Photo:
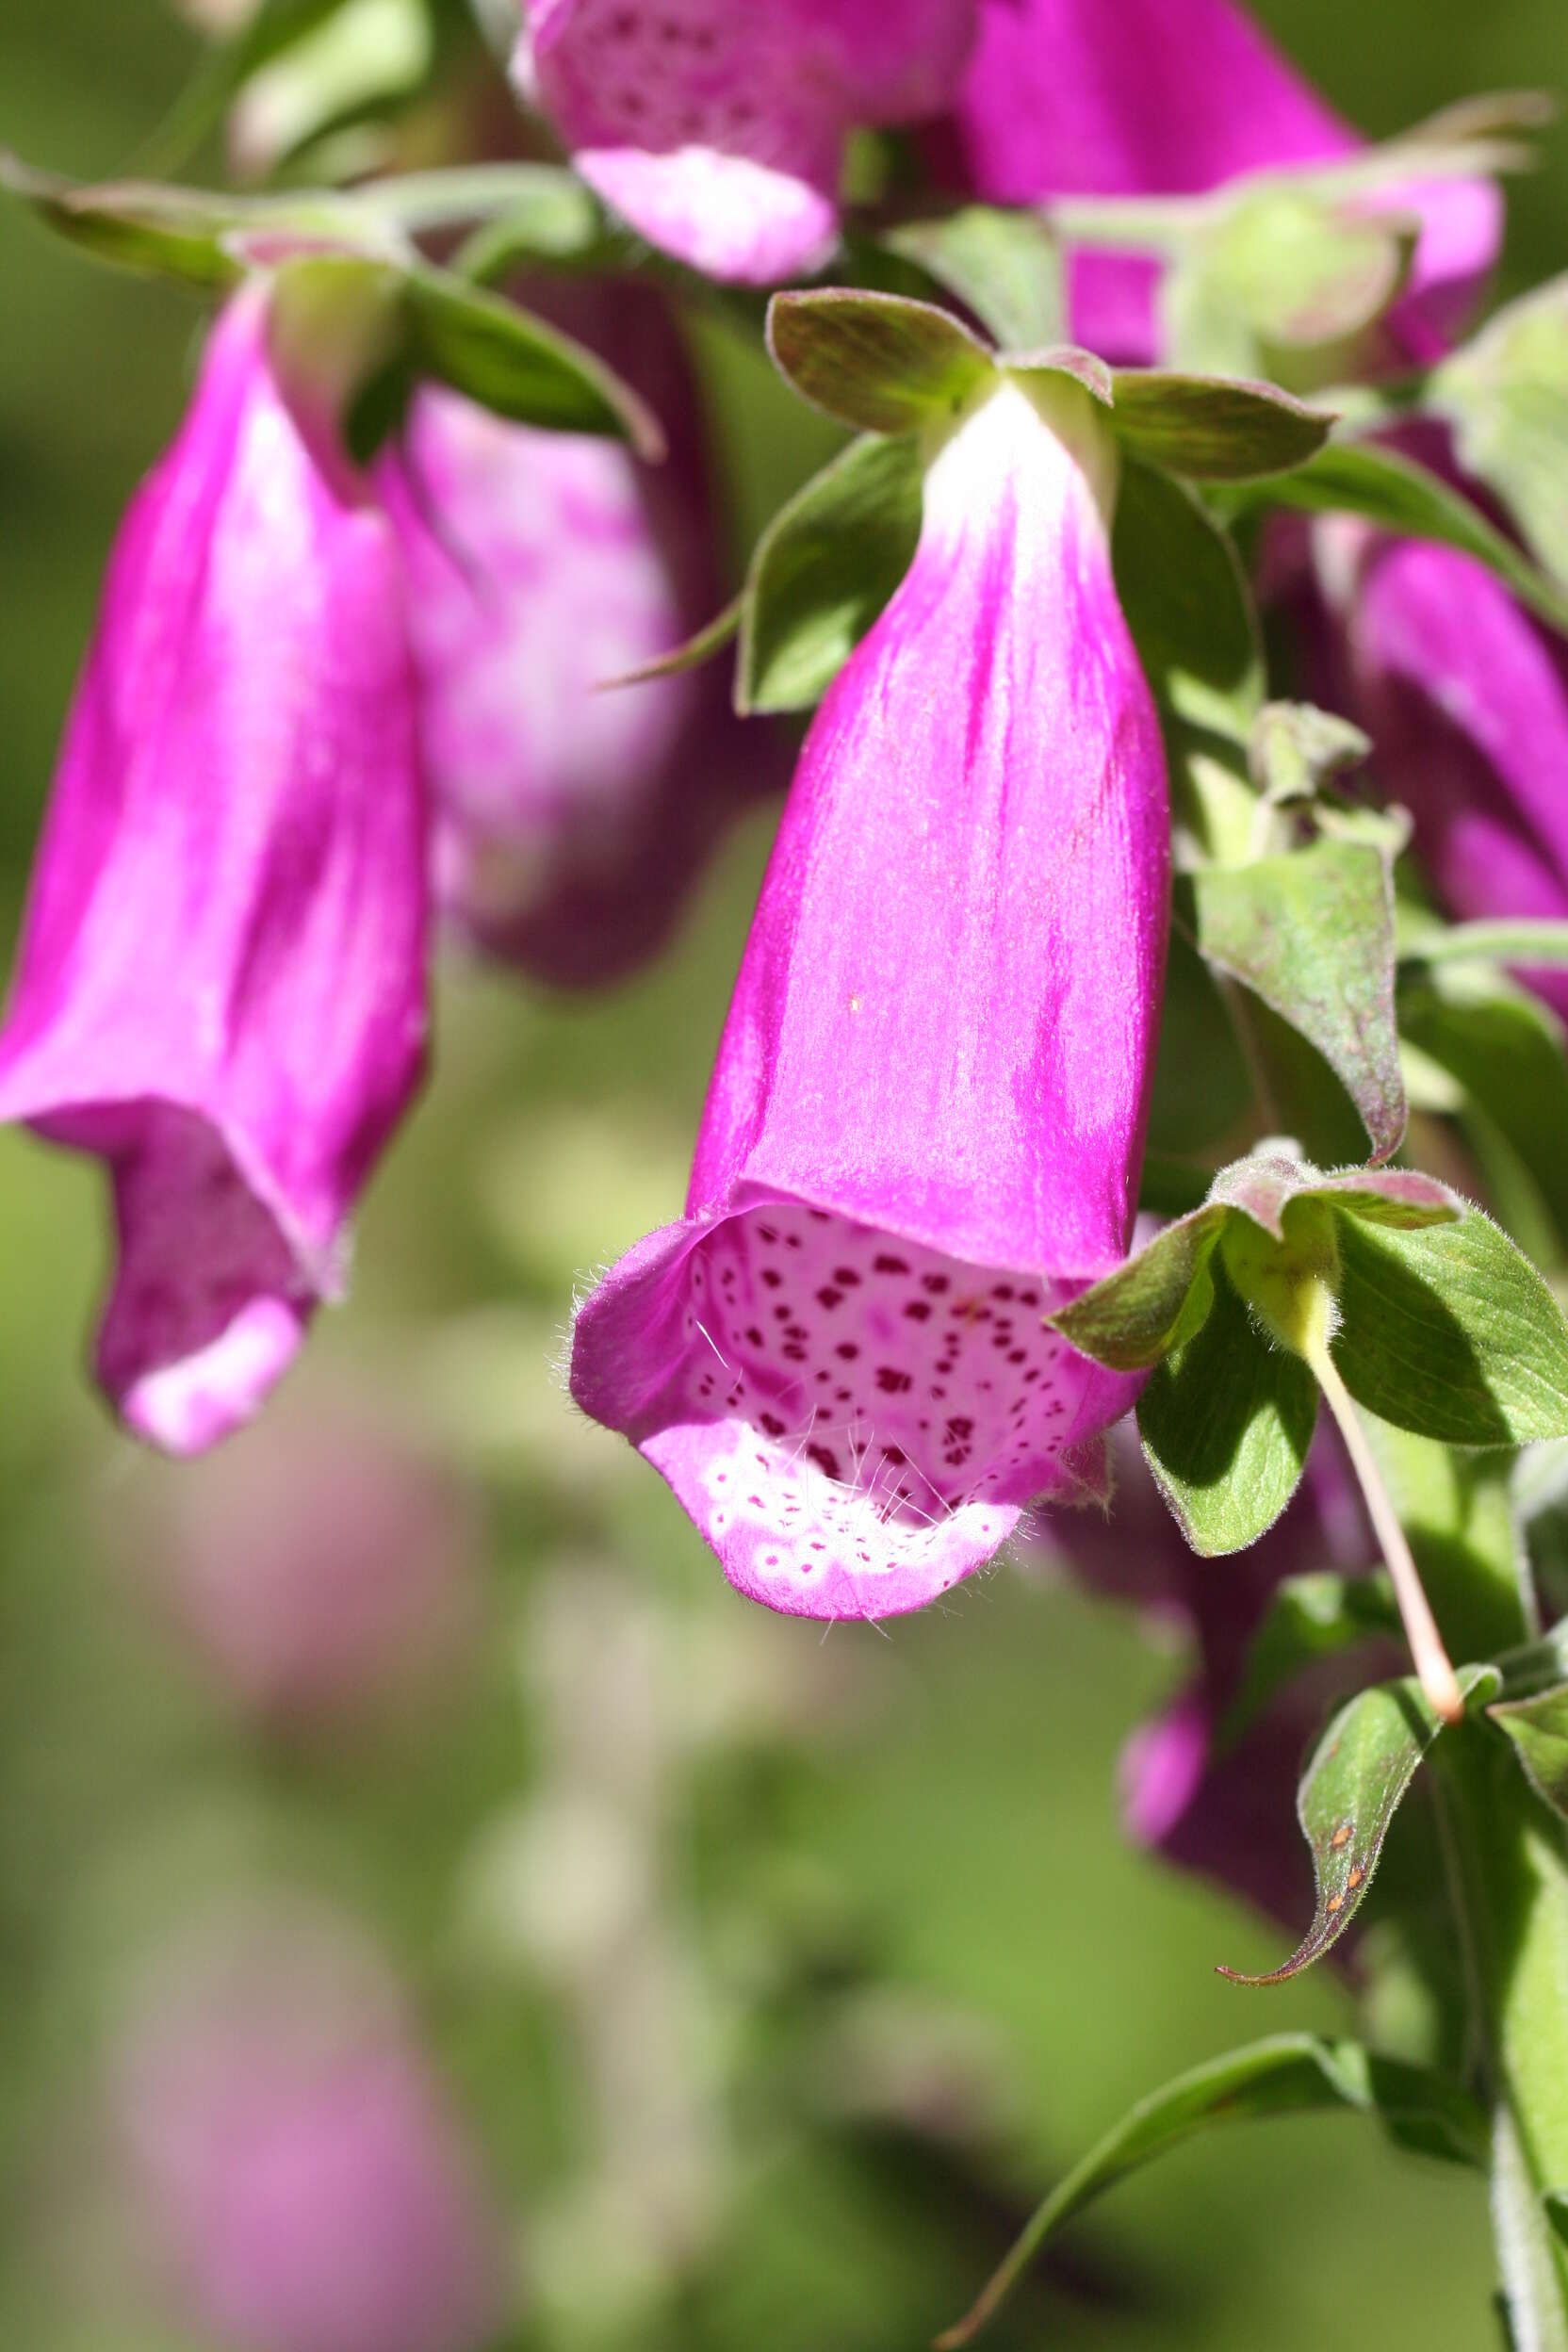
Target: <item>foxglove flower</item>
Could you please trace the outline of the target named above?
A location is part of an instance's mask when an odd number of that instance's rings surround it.
[[[266,292],[239,296],[215,333],[185,429],[133,506],[112,564],[99,628],[72,717],[41,847],[0,1056],[0,1116],[103,1159],[112,1175],[121,1248],[96,1359],[102,1382],[133,1430],[173,1452],[196,1451],[247,1417],[296,1352],[315,1303],[340,1288],[348,1209],[418,1078],[423,1023],[423,835],[400,580],[392,537],[286,398],[268,361]]]
[[[972,36],[975,0],[753,0],[743,9],[728,0],[531,0],[517,69],[519,82],[550,117],[584,178],[651,242],[713,277],[764,283],[812,272],[825,263],[837,240],[837,197],[846,136],[858,123],[903,123],[939,111],[956,85]]]
[[[1372,766],[1381,789],[1412,812],[1417,854],[1441,901],[1458,918],[1568,918],[1568,811],[1561,782],[1568,770],[1568,648],[1529,617],[1493,573],[1475,560],[1449,548],[1388,537],[1351,518],[1332,517],[1313,526],[1314,568],[1331,626],[1315,632],[1323,656],[1322,690],[1372,735]],[[1568,1019],[1568,979],[1559,971],[1530,972],[1531,986]]]
[[[694,387],[665,305],[645,288],[611,284],[576,288],[563,322],[609,360],[667,421],[667,462],[649,467],[606,439],[526,430],[433,387],[417,395],[401,445],[382,459],[376,482],[404,558],[424,774],[431,802],[433,895],[460,934],[545,980],[566,985],[607,980],[630,968],[661,943],[701,861],[724,825],[777,776],[773,735],[764,726],[742,740],[719,664],[623,687],[610,683],[668,653],[710,617],[722,598]]]
[[[1233,1560],[1203,1560],[1190,1552],[1132,1443],[1118,1446],[1117,1500],[1109,1518],[1093,1512],[1050,1513],[1041,1521],[1041,1563],[1065,1569],[1092,1593],[1130,1602],[1179,1635],[1192,1650],[1192,1675],[1165,1711],[1135,1734],[1123,1753],[1120,1776],[1124,1823],[1130,1836],[1177,1867],[1211,1878],[1294,1929],[1314,1900],[1308,1851],[1294,1831],[1295,1796],[1302,1764],[1334,1698],[1366,1678],[1364,1649],[1295,1678],[1233,1742],[1217,1736],[1241,1686],[1250,1647],[1279,1584],[1287,1576],[1327,1569],[1353,1575],[1373,1564],[1377,1548],[1337,1438],[1325,1428],[1315,1442],[1301,1484],[1283,1515],[1259,1543]]]
[[[1086,1445],[1127,1407],[1133,1389],[1075,1355],[1041,1318],[1124,1256],[1134,1209],[1163,970],[1168,888],[1168,818],[1159,728],[1117,600],[1108,554],[1109,445],[1085,394],[1065,383],[1036,402],[1011,384],[963,420],[929,467],[919,552],[904,583],[827,694],[804,750],[746,950],[697,1146],[686,1218],[634,1249],[580,1313],[572,1359],[572,1393],[590,1414],[627,1434],[664,1476],[740,1590],[789,1613],[881,1616],[925,1603],[994,1553],[1034,1496],[1074,1488]]]
[[[994,203],[1023,204],[1071,195],[1196,195],[1244,174],[1331,161],[1359,146],[1355,133],[1296,74],[1233,0],[984,0],[972,57],[949,121],[933,139],[946,175]],[[1424,223],[1410,280],[1393,324],[1411,356],[1428,360],[1497,253],[1502,228],[1501,200],[1488,181],[1441,180],[1380,193],[1380,205],[1416,211]],[[1157,264],[1133,256],[1078,253],[1071,257],[1070,295],[1075,334],[1107,356],[1143,365],[1158,356]]]
[[[155,1981],[123,2027],[113,2067],[111,2104],[129,2216],[167,2278],[169,2303],[188,2327],[246,2352],[480,2352],[501,2325],[506,2298],[501,2230],[466,2133],[419,2046],[404,2000],[379,1958],[333,1916],[274,1900],[247,1902],[174,1937],[158,1954]]]

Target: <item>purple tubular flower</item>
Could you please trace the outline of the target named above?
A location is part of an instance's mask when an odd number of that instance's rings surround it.
[[[837,197],[846,135],[858,123],[897,123],[933,114],[948,102],[973,33],[974,0],[753,0],[743,9],[727,0],[532,0],[518,57],[517,78],[548,113],[585,179],[650,241],[713,277],[762,283],[812,272],[825,263],[837,240]]]
[[[771,730],[754,729],[743,750],[721,664],[608,690],[609,682],[670,652],[713,613],[721,596],[694,389],[667,308],[645,288],[610,284],[580,288],[564,321],[635,382],[667,421],[668,462],[649,468],[609,441],[518,428],[437,388],[417,396],[402,448],[382,459],[376,482],[405,563],[425,778],[431,800],[434,899],[457,930],[492,953],[558,985],[602,982],[628,971],[663,940],[689,883],[724,825],[777,776]]]
[[[420,2047],[400,1993],[378,1959],[331,1916],[253,1900],[158,1952],[155,1983],[125,2024],[110,2087],[130,2217],[167,2279],[168,2299],[185,2324],[245,2352],[474,2352],[494,2340],[507,2301],[502,2231],[466,2132]]]
[[[1304,83],[1233,0],[983,0],[972,57],[950,119],[936,137],[936,154],[950,179],[992,202],[1019,204],[1070,195],[1195,195],[1244,174],[1330,161],[1358,147],[1356,134]],[[1500,199],[1487,182],[1446,180],[1383,192],[1379,204],[1419,212],[1424,224],[1407,291],[1396,312],[1396,328],[1411,357],[1430,358],[1438,331],[1450,327],[1498,251],[1502,222]],[[1144,365],[1158,356],[1157,264],[1133,256],[1078,253],[1071,257],[1070,295],[1075,334],[1109,357]]]
[[[1248,1651],[1277,1587],[1288,1576],[1322,1570],[1356,1573],[1371,1564],[1376,1548],[1338,1440],[1325,1429],[1315,1443],[1301,1486],[1275,1527],[1246,1554],[1221,1561],[1198,1560],[1186,1546],[1132,1443],[1119,1447],[1117,1502],[1108,1519],[1093,1512],[1050,1515],[1042,1524],[1045,1559],[1064,1566],[1093,1592],[1133,1602],[1176,1626],[1196,1647],[1195,1673],[1168,1708],[1135,1734],[1124,1751],[1120,1774],[1124,1821],[1130,1836],[1180,1868],[1210,1877],[1295,1929],[1313,1903],[1311,1862],[1294,1826],[1295,1793],[1304,1755],[1352,1668],[1365,1666],[1364,1653],[1296,1678],[1232,1745],[1221,1748],[1216,1736],[1239,1689]]]
[[[1568,808],[1560,785],[1568,767],[1568,648],[1534,622],[1487,567],[1452,549],[1387,537],[1350,518],[1331,518],[1313,527],[1315,571],[1332,625],[1326,635],[1326,692],[1374,738],[1373,767],[1383,790],[1412,811],[1417,853],[1444,906],[1459,918],[1568,917]],[[1532,987],[1568,1019],[1568,977],[1544,970],[1527,974]]]
[[[1158,725],[1116,597],[1107,547],[1108,446],[1086,394],[1066,384],[1037,400],[1010,384],[964,419],[929,467],[920,549],[902,587],[831,689],[806,743],[752,930],[698,1140],[686,1219],[642,1243],[580,1310],[572,1360],[573,1396],[593,1417],[626,1433],[666,1478],[740,1590],[782,1611],[817,1616],[882,1616],[923,1605],[995,1553],[1033,1497],[1093,1480],[1084,1448],[1130,1404],[1135,1385],[1089,1365],[1044,1326],[1041,1316],[1124,1256],[1135,1203],[1164,963],[1168,890],[1168,812]]]
[[[423,831],[399,573],[390,533],[296,417],[268,362],[265,292],[237,298],[214,334],[191,412],[172,449],[137,498],[120,541],[54,791],[0,1052],[0,1116],[106,1160],[113,1177],[121,1256],[98,1346],[98,1374],[130,1429],[174,1453],[196,1451],[247,1418],[295,1354],[315,1303],[339,1287],[347,1211],[419,1077],[423,1026]]]

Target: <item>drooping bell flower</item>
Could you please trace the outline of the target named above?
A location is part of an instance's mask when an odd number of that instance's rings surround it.
[[[1332,516],[1312,526],[1313,568],[1330,626],[1313,630],[1325,673],[1315,683],[1373,737],[1372,769],[1382,791],[1413,815],[1416,853],[1441,902],[1458,918],[1568,918],[1568,806],[1561,784],[1568,772],[1568,647],[1530,617],[1489,568],[1453,549],[1389,537],[1352,518]],[[1568,1019],[1568,979],[1559,971],[1527,973],[1531,986]]]
[[[585,180],[651,242],[712,277],[765,284],[813,272],[826,261],[837,240],[837,200],[846,138],[857,124],[895,124],[935,114],[950,99],[972,38],[975,0],[751,0],[742,8],[726,0],[529,0],[516,72],[519,85],[549,116]]]
[[[1294,1678],[1233,1740],[1225,1734],[1226,1720],[1240,1690],[1249,1651],[1277,1588],[1286,1576],[1328,1570],[1352,1575],[1373,1564],[1377,1549],[1338,1439],[1325,1428],[1314,1443],[1302,1482],[1283,1515],[1259,1543],[1232,1560],[1202,1560],[1191,1553],[1133,1444],[1117,1445],[1118,1490],[1111,1513],[1054,1512],[1043,1516],[1037,1558],[1047,1566],[1064,1568],[1092,1593],[1132,1603],[1190,1644],[1193,1671],[1168,1708],[1135,1734],[1123,1752],[1120,1774],[1123,1819],[1128,1834],[1178,1868],[1213,1879],[1295,1930],[1313,1907],[1311,1860],[1295,1826],[1296,1789],[1304,1757],[1336,1697],[1368,1678],[1364,1646]]]
[[[507,2304],[502,2232],[467,2133],[421,2048],[403,1996],[379,1958],[336,1916],[274,1898],[248,1901],[187,1929],[157,1952],[150,1986],[123,2025],[112,2064],[109,2103],[128,2222],[159,2276],[172,2316],[203,2337],[250,2352],[477,2352],[494,2341]]]
[[[700,863],[726,824],[778,776],[774,737],[764,725],[743,733],[729,706],[722,663],[622,687],[610,683],[670,652],[713,613],[722,596],[695,389],[666,307],[648,288],[605,282],[554,295],[551,313],[633,383],[666,424],[667,460],[650,467],[608,440],[519,428],[435,387],[416,396],[405,433],[377,467],[377,487],[398,535],[408,580],[408,622],[418,689],[419,735],[432,819],[432,870],[436,903],[463,936],[540,978],[565,986],[608,980],[629,970],[661,943]]]
[[[1021,205],[1067,196],[1196,195],[1244,174],[1330,162],[1357,149],[1359,138],[1297,74],[1233,0],[982,0],[975,46],[950,118],[933,137],[933,151],[948,179],[992,202]],[[1411,357],[1429,360],[1496,256],[1502,231],[1501,199],[1487,181],[1446,178],[1379,192],[1366,205],[1416,212],[1423,224],[1408,284],[1391,324]],[[1155,261],[1080,251],[1070,257],[1073,332],[1090,347],[1126,363],[1146,364],[1159,356]]]
[[[746,950],[696,1149],[686,1219],[649,1237],[615,1267],[578,1315],[572,1393],[592,1416],[626,1433],[668,1481],[740,1590],[783,1611],[819,1616],[880,1616],[921,1606],[993,1555],[1035,1497],[1097,1482],[1097,1435],[1129,1405],[1133,1387],[1076,1356],[1041,1318],[1124,1256],[1134,1211],[1163,972],[1168,889],[1168,816],[1160,731],[1116,597],[1106,541],[1115,461],[1086,394],[1063,382],[1037,398],[1011,383],[963,419],[929,467],[920,548],[899,591],[829,691],[804,749]]]
[[[104,1160],[113,1179],[120,1255],[96,1351],[99,1378],[131,1429],[174,1453],[196,1451],[248,1417],[294,1355],[316,1303],[340,1289],[350,1205],[418,1080],[423,1029],[423,830],[400,578],[391,533],[282,387],[268,356],[268,294],[257,285],[237,298],[215,332],[182,433],[136,499],[122,533],[54,789],[0,1050],[0,1116]]]

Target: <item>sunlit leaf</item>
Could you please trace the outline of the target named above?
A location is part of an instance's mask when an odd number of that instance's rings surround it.
[[[1301,1781],[1298,1801],[1298,1821],[1312,1853],[1318,1897],[1314,1919],[1298,1950],[1277,1968],[1255,1976],[1222,1968],[1219,1972],[1237,1983],[1254,1986],[1279,1984],[1292,1978],[1329,1952],[1352,1921],[1371,1884],[1390,1824],[1422,1759],[1445,1727],[1413,1677],[1361,1691],[1342,1707],[1326,1729]],[[1495,1667],[1472,1665],[1460,1671],[1459,1682],[1467,1702],[1494,1696],[1502,1682]]]

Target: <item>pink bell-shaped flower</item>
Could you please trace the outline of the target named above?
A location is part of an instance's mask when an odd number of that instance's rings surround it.
[[[518,80],[547,112],[585,180],[651,242],[713,277],[761,283],[812,273],[826,261],[837,240],[837,197],[846,136],[858,123],[894,124],[934,114],[949,101],[973,33],[974,0],[751,0],[742,8],[726,0],[532,0],[518,62]]]
[[[1023,205],[1057,197],[1198,194],[1247,174],[1332,161],[1356,150],[1359,138],[1293,70],[1234,0],[979,0],[979,25],[972,58],[951,116],[933,139],[945,176],[994,203]],[[1430,358],[1497,254],[1502,232],[1501,200],[1487,180],[1443,179],[1380,193],[1379,204],[1417,212],[1423,224],[1408,286],[1395,315],[1395,328],[1413,357]],[[1109,357],[1144,365],[1159,355],[1154,298],[1159,268],[1152,258],[1082,252],[1072,254],[1070,290],[1074,333]]]
[[[1106,538],[1115,454],[1086,393],[1062,380],[1037,397],[1010,384],[964,418],[929,466],[921,546],[902,587],[832,687],[806,743],[752,930],[698,1140],[686,1219],[642,1243],[612,1272],[578,1315],[572,1391],[587,1413],[629,1436],[667,1479],[740,1590],[781,1610],[826,1617],[884,1615],[923,1605],[993,1555],[1034,1497],[1096,1483],[1099,1434],[1130,1403],[1134,1385],[1080,1359],[1041,1318],[1124,1256],[1135,1202],[1149,1077],[1159,1020],[1168,895],[1168,812],[1159,727],[1117,599]]]
[[[131,1429],[172,1452],[196,1451],[249,1417],[296,1352],[315,1304],[341,1289],[349,1209],[419,1079],[424,1024],[424,835],[399,564],[389,529],[285,393],[268,356],[268,293],[257,285],[235,300],[212,338],[192,408],[173,448],[139,495],[122,531],[54,790],[0,1051],[0,1116],[105,1160],[113,1180],[120,1254],[96,1354],[101,1381]]]
[[[553,293],[550,310],[638,387],[666,425],[667,460],[654,467],[609,440],[517,427],[434,386],[418,393],[402,440],[381,460],[375,480],[404,560],[423,765],[431,809],[433,889],[438,908],[467,939],[545,981],[574,987],[621,976],[662,944],[702,862],[725,826],[763,790],[783,780],[771,728],[734,717],[722,663],[622,685],[612,683],[667,655],[711,616],[723,596],[695,387],[666,304],[648,287],[604,281]]]

